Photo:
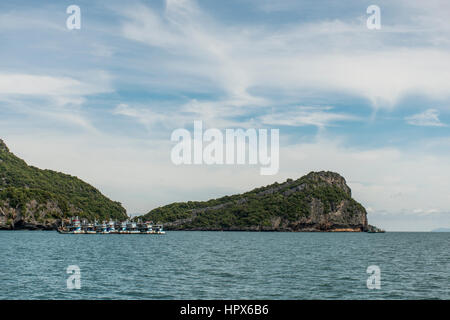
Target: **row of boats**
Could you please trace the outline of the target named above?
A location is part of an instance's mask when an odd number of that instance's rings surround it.
[[[97,222],[91,223],[84,218],[81,222],[78,216],[70,218],[70,224],[66,225],[62,224],[57,230],[60,234],[164,234],[163,225],[158,224],[154,225],[152,221],[143,222],[140,220],[137,222],[126,220],[128,221],[119,222],[111,220],[100,223]]]

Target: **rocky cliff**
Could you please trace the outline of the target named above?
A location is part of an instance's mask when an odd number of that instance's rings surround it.
[[[92,220],[96,219],[100,220],[110,218],[122,220],[127,218],[126,211],[120,203],[112,201],[103,195],[94,187],[73,176],[49,170],[43,170],[28,165],[22,160],[11,153],[5,143],[0,138],[0,229],[55,229],[61,220],[76,215]]]
[[[352,198],[351,191],[343,177],[336,173],[330,172],[312,172],[307,175],[296,180],[289,179],[281,184],[277,183],[264,187],[258,188],[246,193],[224,197],[203,202],[193,202],[175,203],[152,210],[141,218],[160,222],[165,224],[165,228],[169,230],[204,230],[245,231],[344,231],[359,232],[368,230],[367,213],[363,206]]]

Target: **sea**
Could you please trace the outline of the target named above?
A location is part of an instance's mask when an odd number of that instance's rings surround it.
[[[59,234],[53,231],[0,231],[0,299],[254,299],[282,299],[293,300],[316,299],[450,299],[450,233],[411,233],[407,232],[365,233],[305,233],[271,232],[207,232],[169,231],[164,235],[81,235]]]

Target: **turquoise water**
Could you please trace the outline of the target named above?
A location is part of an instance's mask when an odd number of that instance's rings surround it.
[[[0,235],[0,299],[450,299],[450,233],[392,233],[378,234],[356,233],[261,233],[239,232],[168,232],[164,235],[61,235],[55,232],[35,231],[2,231]],[[70,276],[65,272],[68,265],[78,265],[81,271],[81,289],[67,289],[66,279]],[[377,265],[381,271],[381,289],[368,290],[366,283],[369,274],[365,272],[369,265]]]

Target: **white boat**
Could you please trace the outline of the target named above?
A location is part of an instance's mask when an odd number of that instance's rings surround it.
[[[137,223],[132,221],[130,222],[128,222],[126,226],[128,232],[126,233],[131,234],[139,234],[140,232],[137,227]]]
[[[107,231],[110,233],[117,233],[115,227],[115,222],[112,220],[111,219],[108,223],[107,227]]]
[[[66,226],[63,225],[57,229],[58,232],[64,234],[83,234],[84,232],[81,227],[81,223],[78,217],[78,216],[71,218],[71,222],[70,225]]]
[[[123,221],[125,222],[121,222],[120,225],[118,232],[120,234],[126,234],[128,233],[127,228],[127,221]]]
[[[163,225],[156,225],[154,226],[153,227],[153,232],[151,233],[156,234],[165,234],[165,231],[163,229]]]
[[[151,234],[153,233],[153,229],[152,222],[148,221],[143,223],[138,223],[138,228],[140,232],[140,233],[145,234]]]
[[[104,221],[100,224],[95,219],[94,223],[90,223],[84,218],[82,224],[78,216],[70,219],[70,225],[64,226],[64,222],[57,230],[60,234],[165,234],[162,224],[154,225],[150,220],[143,223],[140,219],[137,223],[133,221],[128,220],[121,222],[117,222],[112,220]]]

